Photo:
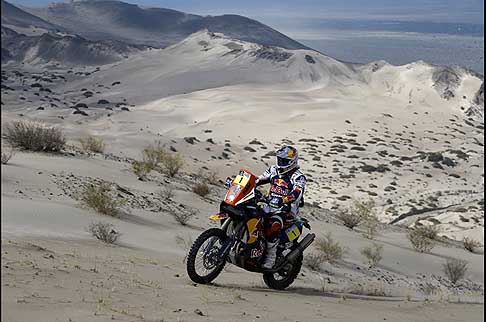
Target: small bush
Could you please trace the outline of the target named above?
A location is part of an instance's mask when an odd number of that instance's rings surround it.
[[[419,230],[422,235],[430,239],[434,240],[438,240],[438,235],[439,231],[440,231],[438,227],[434,225],[423,225],[418,227],[415,229]]]
[[[306,253],[304,259],[304,264],[309,268],[314,271],[320,271],[320,267],[323,262],[325,261],[322,255],[321,254],[311,253]]]
[[[380,223],[376,215],[370,215],[372,216],[365,217],[363,221],[362,225],[364,229],[363,234],[364,237],[370,239],[375,239],[375,238],[379,231]]]
[[[41,124],[33,122],[17,121],[13,121],[5,126],[3,137],[12,147],[19,148],[36,152],[59,152],[64,148],[66,141],[64,135],[60,129],[53,127],[47,127]]]
[[[210,190],[209,186],[205,183],[198,183],[193,187],[192,191],[202,197],[206,197],[210,192]]]
[[[148,174],[154,169],[153,164],[149,162],[135,160],[132,164],[132,167],[133,171],[139,178],[144,179],[145,179]]]
[[[194,210],[179,210],[175,209],[177,210],[172,210],[171,213],[175,219],[178,223],[184,226],[187,225],[188,221],[195,216],[196,216],[196,211]]]
[[[9,148],[3,149],[2,147],[1,156],[1,164],[5,164],[4,165],[8,164],[8,163],[13,156],[14,154],[14,150],[13,148]]]
[[[345,253],[345,248],[338,242],[333,240],[331,233],[327,233],[325,237],[320,239],[316,239],[316,248],[322,257],[324,261],[328,261],[330,263],[334,263],[342,258]]]
[[[218,173],[214,171],[204,172],[203,169],[200,169],[197,174],[196,177],[196,178],[204,180],[207,183],[213,185],[217,185],[219,182],[219,178]]]
[[[372,200],[364,201],[354,200],[351,209],[351,211],[361,218],[365,219],[366,218],[374,215],[375,202]]]
[[[379,221],[374,210],[375,206],[375,202],[372,200],[365,201],[361,201],[355,200],[351,209],[351,212],[356,214],[361,219],[361,223],[363,227],[363,236],[369,239],[374,239],[378,233],[379,229]]]
[[[168,154],[168,153],[162,146],[160,142],[156,142],[156,143],[149,145],[142,151],[143,161],[146,163],[151,165],[152,169],[154,169],[159,163],[163,162],[163,160]]]
[[[465,249],[472,253],[476,253],[477,252],[477,248],[479,248],[483,245],[480,242],[475,240],[468,237],[465,237],[463,240],[463,244]]]
[[[349,284],[343,291],[350,294],[369,296],[391,296],[386,291],[383,285],[375,282],[366,282],[362,283],[352,282],[350,286]]]
[[[448,259],[444,265],[443,266],[443,270],[447,278],[455,285],[459,280],[463,279],[466,273],[468,268],[468,264],[466,261],[455,259]]]
[[[102,138],[98,138],[94,136],[86,136],[86,137],[79,139],[82,148],[85,152],[102,153],[104,150],[105,146],[104,142]]]
[[[353,229],[357,226],[362,222],[363,218],[357,214],[348,210],[343,210],[338,213],[337,217],[343,224],[345,226],[351,229]]]
[[[89,185],[84,191],[81,199],[84,204],[89,207],[102,214],[112,216],[116,216],[119,212],[118,208],[123,204],[113,197],[110,193],[111,189],[110,185],[106,183],[103,183],[97,186],[95,185]]]
[[[173,188],[172,190],[170,187],[166,187],[166,188],[160,190],[156,193],[163,199],[166,200],[172,200],[172,199],[174,196]]]
[[[92,223],[87,227],[88,232],[92,234],[92,236],[106,243],[111,244],[115,243],[120,235],[120,234],[113,229],[113,225],[109,223],[103,222],[95,222],[97,223]]]
[[[182,159],[181,155],[177,154],[168,154],[162,159],[162,164],[165,169],[167,173],[170,177],[174,177],[180,170],[182,167],[184,163],[183,159]]]
[[[379,264],[383,257],[383,246],[375,243],[373,243],[373,245],[366,247],[361,250],[361,254],[365,257],[368,263],[370,268],[375,266]]]
[[[143,158],[141,162],[145,163],[147,168],[156,169],[161,166],[166,173],[171,177],[173,177],[179,172],[182,167],[184,163],[182,157],[178,154],[172,154],[166,151],[162,146],[160,142],[157,142],[153,144],[146,147],[142,152]]]
[[[421,226],[410,231],[407,235],[408,238],[411,243],[413,248],[417,251],[422,253],[429,252],[432,250],[436,243],[434,235],[430,229],[425,226]]]

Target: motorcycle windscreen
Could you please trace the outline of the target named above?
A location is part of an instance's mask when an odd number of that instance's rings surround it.
[[[251,191],[255,185],[256,180],[256,176],[250,172],[246,170],[240,170],[239,174],[235,178],[232,183],[231,187],[229,188],[225,198],[224,202],[230,205],[236,205],[237,202],[244,198],[247,194],[251,192]]]

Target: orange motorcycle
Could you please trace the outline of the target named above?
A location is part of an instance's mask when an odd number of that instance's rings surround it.
[[[304,227],[310,230],[310,226],[307,220],[296,215],[292,221],[286,222],[279,237],[279,243],[277,250],[277,259],[273,269],[268,270],[262,267],[266,252],[266,243],[264,235],[264,218],[275,213],[288,211],[284,206],[277,208],[269,206],[261,192],[256,189],[256,176],[249,171],[242,169],[236,177],[226,182],[229,188],[217,214],[210,216],[211,220],[220,222],[222,228],[212,228],[205,231],[196,239],[191,248],[187,257],[187,272],[192,281],[203,284],[211,283],[220,273],[227,262],[231,263],[248,271],[262,273],[265,284],[270,288],[282,290],[291,285],[299,274],[303,260],[303,251],[315,240],[315,234],[309,233],[302,237]]]

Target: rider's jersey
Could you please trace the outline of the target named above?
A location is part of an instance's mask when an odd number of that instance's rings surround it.
[[[296,169],[292,172],[281,175],[278,174],[278,169],[276,165],[271,165],[259,178],[259,184],[270,183],[270,197],[277,197],[282,198],[283,201],[290,204],[292,213],[296,215],[305,190],[306,180],[305,176],[300,169]]]

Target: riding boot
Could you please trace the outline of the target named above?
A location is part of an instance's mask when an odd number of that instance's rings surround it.
[[[265,269],[271,269],[275,265],[277,249],[278,241],[273,243],[267,241],[266,244],[266,256],[264,262],[265,263],[261,266]]]

